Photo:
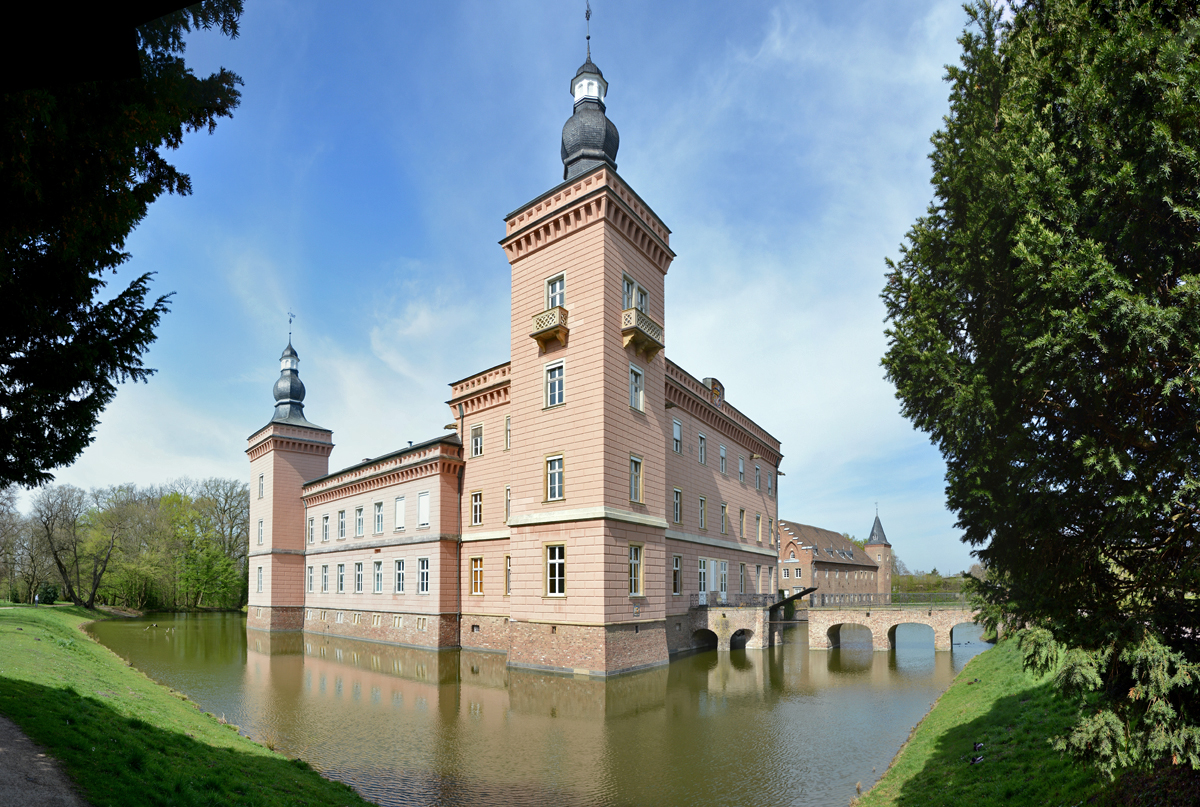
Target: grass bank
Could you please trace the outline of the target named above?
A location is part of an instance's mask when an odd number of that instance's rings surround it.
[[[1024,671],[1016,641],[1006,641],[972,659],[913,732],[885,774],[868,793],[854,803],[857,807],[883,807],[893,805],[934,805],[986,807],[1020,805],[1117,807],[1194,805],[1200,802],[1200,774],[1183,767],[1146,774],[1132,772],[1111,782],[1092,768],[1077,764],[1051,747],[1050,739],[1067,732],[1076,710],[1054,690],[1049,679],[1038,679]]]
[[[75,607],[17,607],[0,610],[0,711],[58,759],[86,799],[96,807],[154,805],[299,805],[360,806],[369,804],[346,785],[324,779],[302,760],[291,760],[249,740],[167,688],[152,681],[79,629],[98,614]]]

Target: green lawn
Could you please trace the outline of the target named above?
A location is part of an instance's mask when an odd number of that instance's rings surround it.
[[[1074,763],[1051,748],[1049,739],[1065,730],[1071,722],[1073,710],[1051,687],[1050,681],[1039,681],[1023,671],[1020,654],[1014,642],[1006,641],[972,659],[914,732],[885,775],[857,804],[863,807],[918,804],[986,807],[990,805],[1081,805],[1102,794],[1107,784],[1097,772]],[[972,757],[983,756],[982,762],[971,764]],[[980,750],[974,750],[975,742],[984,744]]]
[[[157,805],[370,805],[345,784],[325,780],[301,760],[290,760],[239,735],[236,730],[201,712],[188,700],[147,678],[83,632],[78,626],[100,615],[77,607],[20,607],[0,609],[0,711],[59,759],[84,796],[94,807]]]

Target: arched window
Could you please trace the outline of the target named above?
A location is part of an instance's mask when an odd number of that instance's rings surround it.
[[[790,558],[788,559],[795,560],[795,552],[793,551],[790,552]]]

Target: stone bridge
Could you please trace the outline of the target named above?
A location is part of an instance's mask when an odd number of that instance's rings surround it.
[[[977,612],[964,603],[952,603],[917,606],[884,605],[836,608],[816,607],[807,609],[810,649],[833,649],[841,645],[840,627],[849,624],[864,626],[871,630],[874,651],[885,651],[896,649],[895,628],[901,624],[924,624],[934,629],[934,650],[951,650],[954,627],[974,622]]]
[[[773,646],[780,640],[781,626],[772,622],[770,610],[774,607],[773,598],[768,595],[746,595],[728,594],[722,602],[716,592],[708,592],[707,598],[701,602],[693,593],[691,606],[686,613],[666,617],[669,652],[673,654],[681,651],[716,647],[720,652],[735,649],[759,649]]]

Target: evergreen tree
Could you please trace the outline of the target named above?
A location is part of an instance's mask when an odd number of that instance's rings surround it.
[[[949,67],[950,109],[931,153],[935,200],[909,232],[883,292],[890,323],[884,365],[906,415],[938,445],[947,463],[947,502],[989,574],[976,584],[990,618],[1034,626],[1023,638],[1031,667],[1056,671],[1056,680],[1081,705],[1077,726],[1057,744],[1111,772],[1121,766],[1184,763],[1200,768],[1200,546],[1200,388],[1200,21],[1195,3],[1176,0],[1033,0],[1012,3],[1010,18],[983,1],[967,8],[974,25],[961,37],[962,65]]]
[[[208,0],[137,28],[141,78],[91,81],[0,94],[0,298],[6,305],[0,321],[0,484],[40,485],[52,479],[51,469],[71,463],[90,442],[100,413],[114,396],[116,382],[145,380],[152,372],[141,361],[167,304],[167,296],[148,301],[150,275],[142,274],[116,294],[105,293],[105,277],[126,261],[125,240],[161,193],[190,194],[190,178],[166,161],[161,151],[179,147],[185,131],[213,130],[219,117],[229,117],[239,101],[239,77],[224,69],[205,78],[196,77],[183,61],[184,34],[195,28],[219,28],[225,35],[236,36],[242,0]]]

